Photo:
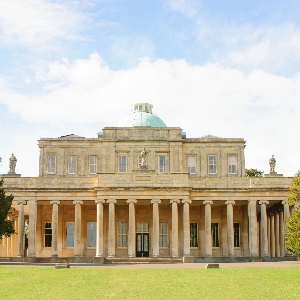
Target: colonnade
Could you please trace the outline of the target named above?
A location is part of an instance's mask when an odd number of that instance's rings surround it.
[[[284,211],[280,210],[274,215],[267,216],[267,207],[268,201],[263,200],[259,201],[261,217],[260,226],[260,252],[261,256],[284,256],[288,253],[284,246],[284,220],[289,214],[289,207],[287,201],[282,201]],[[104,203],[108,204],[108,235],[107,256],[112,257],[116,256],[116,230],[115,207],[118,200],[114,198],[110,198],[98,197],[95,201],[97,207],[96,226],[96,257],[105,257],[104,246]],[[190,256],[190,215],[189,211],[192,200],[180,198],[170,200],[172,212],[172,223],[170,253],[172,257],[179,257],[178,222],[178,205],[182,203],[183,237],[183,256]],[[28,257],[35,257],[36,225],[37,204],[36,200],[28,200],[26,201],[18,201],[19,208],[18,237],[18,252],[17,256],[23,256],[24,252],[24,205],[29,203],[29,220],[28,253]],[[249,246],[249,257],[259,257],[259,235],[258,228],[256,200],[248,200]],[[135,257],[136,241],[135,205],[139,201],[135,199],[129,199],[125,202],[128,204],[128,230],[127,234],[128,248],[128,257]],[[152,221],[152,237],[151,244],[153,257],[159,257],[159,207],[161,203],[160,199],[151,199],[153,220]],[[72,202],[75,206],[74,256],[81,256],[81,208],[83,201],[76,200]],[[205,208],[205,257],[212,257],[211,212],[211,207],[214,201],[203,201]],[[233,258],[234,254],[233,208],[236,202],[232,200],[227,200],[225,204],[227,208],[227,232],[228,256]],[[60,201],[51,201],[52,209],[52,240],[51,257],[58,257],[58,205],[60,205]]]

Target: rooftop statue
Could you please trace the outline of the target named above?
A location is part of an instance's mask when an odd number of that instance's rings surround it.
[[[275,172],[276,162],[276,160],[273,154],[272,156],[269,160],[270,170],[270,172]]]
[[[10,158],[9,161],[9,173],[15,173],[16,166],[17,160],[14,154],[12,153]]]

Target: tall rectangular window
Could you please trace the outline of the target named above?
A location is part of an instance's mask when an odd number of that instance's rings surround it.
[[[167,226],[167,222],[160,222],[159,225],[159,247],[168,247],[168,237],[167,232],[168,234]]]
[[[158,172],[161,173],[166,173],[166,156],[158,156]]]
[[[52,223],[50,222],[46,222],[48,223],[44,223],[44,243],[45,247],[51,247],[52,245]]]
[[[216,160],[216,156],[215,155],[211,155],[209,156],[208,157],[208,173],[211,174],[216,174],[217,172]]]
[[[190,223],[190,247],[198,247],[198,234],[197,223]]]
[[[213,223],[211,224],[212,240],[212,247],[219,247],[219,227],[218,223]]]
[[[89,173],[92,174],[96,174],[97,172],[97,156],[93,155],[90,156],[89,169]]]
[[[235,155],[229,155],[228,158],[228,170],[229,174],[236,174],[237,172],[237,156]]]
[[[240,225],[241,224],[237,223],[232,224],[234,225],[234,247],[240,247]]]
[[[196,174],[196,157],[194,156],[188,156],[187,161],[188,159],[188,172],[191,174]]]
[[[118,162],[119,172],[126,172],[126,156],[119,156],[118,158]]]
[[[55,173],[56,171],[56,156],[48,156],[47,169],[47,173]]]
[[[76,174],[77,170],[77,157],[75,156],[69,156],[68,165],[68,173],[71,174]]]
[[[87,248],[94,247],[96,247],[96,222],[88,222],[87,225]]]
[[[74,239],[75,223],[73,222],[67,222],[66,225],[66,247],[74,247]]]
[[[118,222],[118,229],[117,246],[120,247],[127,247],[127,222]]]

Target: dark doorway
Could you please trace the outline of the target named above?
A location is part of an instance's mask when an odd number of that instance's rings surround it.
[[[136,233],[136,257],[149,257],[149,233]]]

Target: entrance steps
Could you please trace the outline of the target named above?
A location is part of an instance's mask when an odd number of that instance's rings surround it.
[[[136,257],[132,258],[126,257],[116,257],[112,258],[105,258],[104,260],[104,264],[170,264],[183,263],[183,258],[158,257],[157,258],[151,257]]]

